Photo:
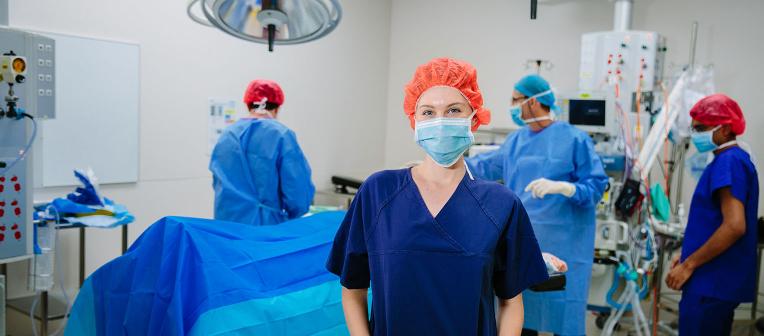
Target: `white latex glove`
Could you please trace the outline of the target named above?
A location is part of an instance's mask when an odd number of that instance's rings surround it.
[[[575,194],[576,190],[575,186],[568,182],[547,180],[546,178],[540,178],[533,181],[525,188],[525,192],[531,192],[534,198],[542,198],[549,194],[560,194],[570,198]]]
[[[567,265],[565,262],[553,255],[548,253],[542,253],[542,256],[546,264],[548,269],[550,268],[554,271],[563,273],[567,271]]]

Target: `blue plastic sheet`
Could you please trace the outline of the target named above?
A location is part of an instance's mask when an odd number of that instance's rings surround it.
[[[344,212],[328,212],[289,221],[275,226],[253,226],[231,222],[175,217],[166,217],[153,224],[130,248],[126,254],[115,259],[100,268],[89,277],[77,297],[65,335],[196,335],[244,334],[265,335],[347,335],[341,304],[340,287],[337,277],[327,272],[324,265]]]

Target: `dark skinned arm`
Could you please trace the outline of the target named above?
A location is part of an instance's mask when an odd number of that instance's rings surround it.
[[[710,261],[725,251],[744,235],[746,231],[745,212],[743,203],[732,195],[730,187],[725,187],[717,190],[720,202],[723,218],[723,222],[710,238],[697,250],[684,261],[673,266],[666,279],[666,283],[668,287],[679,291],[682,287],[691,276],[695,269]]]

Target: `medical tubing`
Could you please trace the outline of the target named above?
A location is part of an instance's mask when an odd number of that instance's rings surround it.
[[[37,296],[31,305],[29,315],[32,326],[32,331],[34,336],[38,336],[38,332],[37,332],[35,320],[34,315],[35,310],[39,300],[39,296]]]
[[[639,305],[638,300],[635,295],[632,295],[631,300],[631,302],[632,306],[636,307],[632,313],[633,321],[638,336],[644,335],[643,334],[643,333],[641,321],[641,308],[637,306]],[[649,331],[647,334],[649,335]]]
[[[10,171],[16,164],[25,158],[34,142],[36,138],[37,134],[37,125],[35,119],[30,115],[26,113],[22,113],[21,115],[28,118],[32,121],[33,127],[33,133],[23,151],[16,159],[9,164],[0,172],[0,176],[4,175]]]
[[[61,333],[65,328],[68,322],[72,306],[71,302],[64,285],[64,280],[63,269],[60,264],[61,263],[60,254],[59,252],[54,255],[56,267],[58,269],[57,273],[59,282],[59,286],[61,290],[64,297],[67,309],[65,314],[66,322],[61,324],[59,327],[52,335],[57,335]],[[49,205],[48,207],[52,208],[56,214],[56,221],[57,227],[60,222],[60,214],[56,208]],[[60,246],[59,237],[57,230],[56,233],[56,246]]]
[[[645,273],[643,276],[643,280],[640,286],[639,298],[644,300],[649,292],[649,282],[647,278],[649,276]]]
[[[606,325],[606,329],[602,334],[612,335],[616,324],[621,318],[626,311],[624,303],[630,296],[634,290],[634,285],[627,281],[627,285],[622,295],[619,299],[619,303],[622,307],[616,309],[616,313],[610,316],[607,321]]]
[[[611,287],[608,291],[606,297],[606,302],[612,307],[618,309],[622,309],[622,302],[618,302],[613,300],[613,295],[618,287],[620,276],[617,271],[614,272],[613,281]],[[630,312],[631,308],[630,303],[625,309]],[[621,301],[621,298],[618,299]],[[628,280],[627,283],[628,285]]]
[[[60,264],[61,261],[59,252],[54,254],[56,268],[59,271],[56,271],[58,277],[59,285],[65,300],[67,308],[64,316],[68,319],[69,315],[71,311],[71,302],[69,297],[63,284],[64,280],[63,269]],[[56,226],[57,228],[60,224],[60,214],[56,208],[52,205],[48,205],[45,210],[49,213],[45,217],[49,218],[51,217],[50,212],[51,208],[55,212]],[[66,327],[66,323],[62,323],[56,331],[52,335],[57,335],[61,333],[64,329]],[[56,230],[56,246],[60,246],[59,241],[59,236]],[[32,318],[33,328],[34,333],[35,331],[35,336],[37,336],[36,332],[34,329],[34,321]]]

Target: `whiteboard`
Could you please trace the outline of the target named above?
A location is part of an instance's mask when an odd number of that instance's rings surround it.
[[[38,121],[40,131],[35,150],[34,163],[37,187],[67,186],[79,184],[72,173],[74,169],[92,168],[98,177],[100,184],[138,182],[139,154],[140,48],[135,44],[41,32],[39,33],[55,39],[55,88],[56,114],[54,119]]]

